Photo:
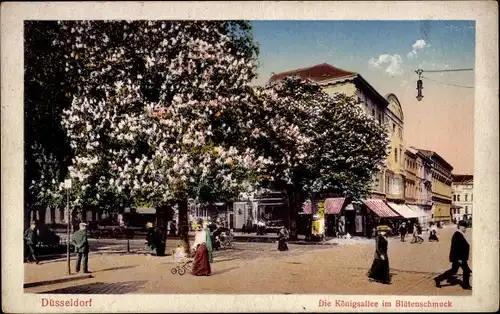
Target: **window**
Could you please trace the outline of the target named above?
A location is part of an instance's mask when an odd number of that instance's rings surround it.
[[[402,139],[402,129],[400,128],[398,129],[399,137],[400,138]]]
[[[396,164],[398,161],[398,152],[397,148],[394,149],[395,159]]]
[[[402,156],[402,150],[400,147],[399,152],[399,156]],[[402,162],[401,163],[402,165]]]
[[[393,132],[397,131],[396,130],[396,126],[394,122],[393,123]]]
[[[471,203],[473,200],[473,194],[471,194]]]
[[[372,116],[375,117],[375,109],[372,109]]]
[[[457,195],[457,201],[460,202],[460,195]]]
[[[468,199],[468,194],[465,194],[465,200],[467,203]]]
[[[456,195],[453,195],[453,201],[456,201]]]
[[[465,206],[465,213],[467,216],[468,212],[468,206]]]

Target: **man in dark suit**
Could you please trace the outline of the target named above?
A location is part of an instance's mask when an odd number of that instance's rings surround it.
[[[452,238],[449,259],[452,264],[452,268],[448,270],[434,279],[437,288],[441,288],[441,282],[445,279],[451,280],[453,276],[457,273],[459,268],[462,268],[463,272],[463,281],[462,288],[464,289],[471,290],[472,288],[470,284],[470,276],[472,272],[467,263],[469,256],[470,246],[465,238],[464,234],[468,225],[465,222],[461,221],[458,226],[458,230],[454,234]]]
[[[80,266],[83,258],[83,273],[90,273],[88,270],[88,263],[89,245],[87,236],[86,223],[79,223],[79,230],[74,233],[72,238],[72,242],[75,248],[75,251],[78,255],[76,266],[76,272],[80,272]]]
[[[25,231],[24,235],[25,245],[26,243],[25,249],[27,257],[27,261],[30,263],[34,262],[39,263],[36,252],[36,245],[38,241],[38,236],[35,222],[32,222],[29,228]]]

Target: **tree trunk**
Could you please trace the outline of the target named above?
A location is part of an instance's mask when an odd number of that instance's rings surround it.
[[[297,240],[298,236],[297,223],[298,204],[296,198],[296,192],[292,189],[286,189],[285,191],[287,207],[288,209],[288,214],[285,218],[285,226],[289,231],[289,240]]]
[[[159,256],[163,256],[166,250],[166,242],[167,230],[168,220],[167,222],[168,216],[168,209],[166,206],[162,206],[157,208],[156,219],[156,226],[161,230],[163,247],[157,247],[156,249],[158,257]]]
[[[182,247],[184,248],[185,252],[189,254],[190,253],[189,234],[188,208],[188,203],[186,198],[182,198],[184,199],[179,200],[178,204],[179,208],[179,235]]]

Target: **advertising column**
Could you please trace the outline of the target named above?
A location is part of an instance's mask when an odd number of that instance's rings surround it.
[[[324,200],[317,202],[312,202],[313,209],[313,213],[316,212],[313,216],[312,223],[312,230],[311,234],[313,237],[324,238],[324,228],[325,224],[324,213]]]

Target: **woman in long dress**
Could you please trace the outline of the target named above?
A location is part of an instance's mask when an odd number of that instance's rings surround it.
[[[288,237],[288,232],[285,227],[282,227],[279,232],[278,237],[278,250],[281,251],[287,251],[288,249],[287,242],[286,244]]]
[[[193,248],[195,251],[194,260],[192,266],[192,274],[196,276],[209,276],[211,273],[211,268],[210,264],[213,260],[211,252],[212,248],[211,238],[209,230],[206,226],[204,228],[196,232],[195,236],[195,240],[193,244]]]
[[[368,274],[369,279],[378,282],[386,284],[390,284],[389,260],[387,255],[388,249],[388,242],[386,238],[387,229],[381,226],[376,229],[378,233],[375,239],[376,241],[376,249],[373,262],[370,270]]]

